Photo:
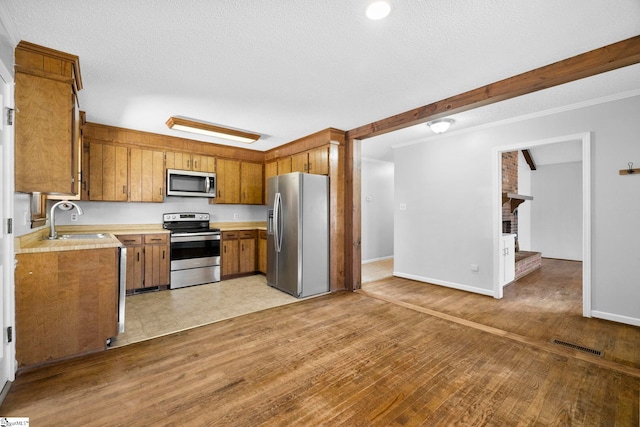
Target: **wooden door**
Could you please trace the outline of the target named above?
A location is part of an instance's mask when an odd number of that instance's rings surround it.
[[[144,288],[159,286],[160,282],[161,247],[157,245],[145,245],[144,250],[145,259],[144,266]]]
[[[89,146],[89,200],[99,201],[104,199],[103,188],[103,144],[91,142]]]
[[[256,265],[255,258],[256,248],[255,235],[251,238],[243,238],[239,240],[240,244],[239,269],[239,273],[256,272]]]
[[[258,269],[261,273],[266,274],[267,266],[267,244],[266,231],[260,229],[259,233],[258,246]]]
[[[92,195],[92,200],[117,201],[128,201],[128,151],[127,147],[106,144],[102,144],[102,199],[95,199]]]
[[[165,234],[150,234],[144,236],[144,288],[160,286],[164,286],[169,284],[169,278],[170,262],[168,256],[169,249],[167,235]]]
[[[301,153],[297,154],[291,156],[291,172],[301,172],[306,173],[308,169],[308,155],[305,151],[305,153]]]
[[[263,204],[263,171],[261,163],[241,162],[241,176],[240,180],[241,184],[241,204]]]
[[[239,273],[239,239],[226,239],[225,240],[223,236],[222,247],[222,252],[221,256],[222,264],[222,275],[226,276]]]
[[[159,151],[130,148],[130,191],[129,200],[136,202],[162,202],[164,199],[164,153]]]
[[[168,151],[165,153],[166,157],[166,168],[169,169],[186,170],[190,170],[191,156],[187,153]]]
[[[15,132],[15,191],[72,194],[74,181],[72,120],[74,109],[73,89],[69,83],[38,76],[15,72],[15,109],[16,113]]]
[[[127,251],[126,272],[126,290],[129,295],[136,289],[143,288],[144,272],[144,259],[142,235],[119,235],[118,238],[126,247]]]
[[[268,182],[269,178],[278,175],[278,160],[273,160],[273,161],[265,163],[265,178],[263,184],[264,202],[266,205],[267,198],[267,194]]]
[[[143,246],[127,246],[127,261],[126,265],[127,269],[126,274],[126,290],[130,295],[135,289],[143,288],[143,268],[144,262]]]
[[[278,159],[278,163],[277,174],[280,175],[292,172],[292,158],[290,157],[284,157],[286,158]],[[302,167],[304,167],[303,164]]]
[[[223,159],[217,159],[217,196],[214,200],[216,203],[239,204],[241,200],[240,195],[240,162],[235,160]]]
[[[308,173],[323,175],[329,175],[329,147],[323,147],[317,149],[311,150],[308,154],[309,158],[308,163]]]

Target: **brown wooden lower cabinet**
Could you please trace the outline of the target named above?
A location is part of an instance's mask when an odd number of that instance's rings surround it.
[[[221,261],[222,272],[221,273],[222,279],[226,279],[230,277],[256,273],[256,230],[242,230],[240,231],[228,231],[222,232]]]
[[[258,233],[258,271],[266,275],[267,269],[267,238],[265,230],[259,230]]]
[[[118,307],[118,248],[80,250],[16,254],[17,263],[15,275],[16,333],[16,357],[19,368],[62,359],[76,355],[104,350],[107,345],[107,340],[117,335]]]
[[[169,238],[168,234],[133,234],[129,235],[117,235],[118,239],[127,247],[127,269],[126,288],[127,294],[144,291],[151,289],[167,289],[170,284],[170,277]]]

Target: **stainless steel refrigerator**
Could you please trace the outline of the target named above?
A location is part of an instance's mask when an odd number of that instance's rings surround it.
[[[267,181],[267,283],[271,286],[297,297],[305,297],[329,291],[329,207],[328,203],[329,185],[329,178],[325,176],[300,173],[296,172],[272,177]]]

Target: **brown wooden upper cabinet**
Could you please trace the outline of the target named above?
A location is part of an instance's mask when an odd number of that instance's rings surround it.
[[[268,182],[269,178],[278,175],[278,160],[274,160],[265,163],[265,171],[264,176],[265,174],[264,185],[264,201],[266,205],[268,202],[268,193],[267,195],[268,187]]]
[[[82,83],[79,66],[79,60],[77,56],[22,41],[16,46],[15,54],[15,190],[19,192],[38,192],[48,194],[77,194],[79,190],[78,183],[78,160],[81,153],[79,142],[80,126],[77,92],[82,89]]]
[[[217,190],[216,198],[212,199],[209,203],[222,204],[263,204],[263,163],[249,162],[217,158],[216,184]]]
[[[292,172],[292,157],[284,157],[286,158],[278,159],[277,162],[277,175],[280,175]]]
[[[89,142],[89,166],[90,170],[89,189],[89,199],[93,201],[128,201],[128,148],[124,146],[108,144],[104,144],[99,142]]]
[[[129,178],[130,182],[129,201],[136,202],[163,202],[164,198],[165,180],[165,171],[164,152],[152,150],[133,148],[129,148]]]
[[[291,172],[300,172],[313,174],[328,175],[329,173],[329,147],[327,146],[296,154],[291,156]],[[277,174],[288,173],[284,172],[280,173],[280,168]]]
[[[263,204],[263,166],[261,163],[241,162],[241,175],[240,179],[241,187],[241,204]]]
[[[240,194],[240,162],[236,160],[224,159],[217,158],[216,186],[217,192],[216,197],[211,201],[216,203],[235,204],[239,204],[241,199]]]
[[[215,157],[211,156],[180,152],[176,152],[166,151],[166,168],[169,169],[190,170],[204,172],[216,172],[216,161]]]

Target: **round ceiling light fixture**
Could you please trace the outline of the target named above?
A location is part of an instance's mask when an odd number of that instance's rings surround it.
[[[429,128],[434,132],[438,134],[442,133],[448,130],[450,127],[454,122],[454,119],[444,118],[432,121],[426,123]]]
[[[385,1],[376,1],[368,6],[366,11],[366,15],[369,19],[374,20],[379,20],[384,18],[388,16],[391,10],[390,4]]]

